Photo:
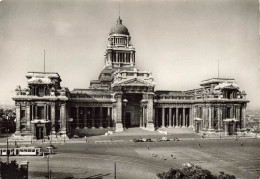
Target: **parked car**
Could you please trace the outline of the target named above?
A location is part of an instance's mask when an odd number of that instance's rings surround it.
[[[140,142],[140,139],[138,139],[134,138],[133,141],[134,142]]]
[[[147,139],[147,142],[152,142],[152,140],[151,139]]]
[[[51,144],[48,146],[54,148],[52,149],[56,149],[58,148]]]
[[[73,135],[73,138],[79,138],[79,136],[77,135]]]
[[[162,141],[168,141],[170,140],[166,138],[168,137],[163,137],[157,140],[157,141],[161,142]]]
[[[79,134],[79,138],[82,138],[86,136],[85,134]]]

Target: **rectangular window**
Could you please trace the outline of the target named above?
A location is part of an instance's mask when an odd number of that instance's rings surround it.
[[[44,92],[45,92],[43,87],[39,87],[38,90],[38,94],[37,95],[41,97],[45,95]]]
[[[25,117],[25,110],[21,110],[21,117],[20,115],[21,119]]]
[[[38,119],[44,119],[44,106],[37,106],[37,113]]]

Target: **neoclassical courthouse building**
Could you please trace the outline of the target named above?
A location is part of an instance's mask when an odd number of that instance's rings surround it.
[[[244,91],[240,91],[234,79],[226,78],[214,78],[205,80],[200,83],[201,88],[185,91],[155,91],[156,84],[152,75],[150,72],[139,70],[136,66],[135,49],[131,43],[131,37],[127,28],[122,23],[120,16],[116,25],[111,28],[108,38],[108,44],[105,55],[105,67],[101,72],[97,80],[91,80],[89,88],[83,89],[75,89],[71,91],[67,88],[60,85],[62,80],[58,73],[52,72],[28,72],[26,76],[28,83],[28,87],[22,90],[19,85],[16,90],[16,94],[13,98],[16,108],[16,135],[33,135],[38,139],[53,134],[103,134],[108,131],[122,131],[127,128],[138,127],[148,130],[153,131],[159,128],[177,128],[192,128],[195,132],[204,131],[224,131],[228,135],[232,135],[240,131],[245,127],[246,107],[248,102]]]

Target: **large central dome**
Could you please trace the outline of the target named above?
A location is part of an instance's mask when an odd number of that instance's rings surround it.
[[[116,34],[120,34],[129,35],[129,33],[127,27],[126,28],[123,24],[122,26],[122,19],[121,21],[120,16],[117,21],[117,24],[111,28],[109,35]]]

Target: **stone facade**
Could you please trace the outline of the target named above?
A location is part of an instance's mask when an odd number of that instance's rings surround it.
[[[233,79],[225,78],[212,78],[201,82],[201,88],[187,91],[155,91],[156,84],[151,72],[141,71],[135,66],[135,50],[131,42],[131,38],[127,28],[122,24],[122,20],[119,18],[116,25],[111,30],[108,39],[108,44],[105,56],[105,67],[101,72],[97,80],[91,80],[89,89],[75,89],[71,91],[66,88],[60,86],[61,79],[58,73],[40,72],[28,72],[26,76],[28,81],[28,88],[22,89],[19,85],[16,90],[16,95],[13,99],[16,106],[16,135],[33,135],[39,139],[52,134],[103,134],[109,130],[122,131],[127,128],[134,127],[140,127],[144,129],[153,131],[159,128],[168,128],[191,127],[197,132],[202,131],[224,131],[230,135],[240,131],[245,127],[245,112],[248,101],[245,92],[241,91]]]

